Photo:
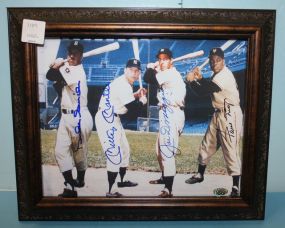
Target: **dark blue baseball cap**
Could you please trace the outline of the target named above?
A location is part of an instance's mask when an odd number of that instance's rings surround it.
[[[82,44],[77,40],[73,40],[73,42],[72,40],[67,48],[68,52],[71,53],[78,52],[83,53],[84,49]]]
[[[168,56],[171,60],[172,56],[172,51],[171,53],[170,49],[166,48],[161,48],[161,50],[160,48],[156,56],[158,59],[160,54],[164,54],[168,55]]]
[[[140,71],[141,69],[141,62],[139,60],[135,59],[130,59],[127,61],[126,68],[133,67],[135,67],[139,69]]]
[[[216,55],[222,58],[223,60],[224,58],[224,51],[219,47],[214,47],[216,48],[212,48],[209,55],[209,58],[214,55]]]

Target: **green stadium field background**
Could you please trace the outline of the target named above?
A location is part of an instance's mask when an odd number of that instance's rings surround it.
[[[285,113],[285,105],[284,101],[285,93],[285,76],[284,72],[285,50],[285,0],[240,0],[236,1],[222,0],[217,0],[213,1],[207,0],[202,1],[192,0],[154,0],[150,1],[142,0],[107,0],[103,1],[87,0],[63,0],[59,1],[53,0],[0,0],[0,29],[1,33],[0,40],[0,107],[0,200],[0,227],[47,227],[51,226],[56,227],[99,227],[108,226],[125,227],[129,226],[136,227],[156,227],[160,226],[171,227],[175,226],[186,227],[225,227],[234,226],[267,227],[272,219],[271,227],[280,227],[285,214],[284,205],[285,192],[284,169],[285,160],[284,137],[285,123],[284,119]],[[101,222],[84,222],[80,223],[64,222],[45,222],[23,223],[17,221],[16,188],[15,163],[14,150],[10,76],[9,47],[8,38],[7,7],[145,7],[168,8],[180,8],[181,6],[184,8],[223,8],[272,9],[276,10],[276,25],[275,44],[273,85],[269,156],[267,190],[269,203],[269,207],[275,208],[276,213],[268,212],[271,216],[267,222],[209,222],[205,223],[195,222],[158,222],[154,223],[146,222],[133,222],[129,223],[123,222],[109,222],[105,223]],[[278,206],[278,211],[273,205]]]

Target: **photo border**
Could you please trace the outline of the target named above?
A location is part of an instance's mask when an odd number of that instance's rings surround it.
[[[217,220],[264,219],[269,139],[271,102],[273,71],[274,37],[275,33],[275,10],[252,10],[212,9],[162,9],[138,8],[8,8],[12,97],[14,137],[19,220]],[[23,19],[46,21],[46,38],[104,38],[108,37],[125,38],[160,38],[223,39],[246,39],[248,43],[247,76],[245,82],[245,98],[242,177],[241,184],[241,196],[237,198],[223,197],[177,197],[166,199],[162,199],[155,197],[143,197],[111,199],[97,197],[82,197],[70,199],[63,199],[55,197],[43,197],[42,187],[40,126],[38,96],[37,62],[36,53],[37,45],[21,42],[21,32]]]

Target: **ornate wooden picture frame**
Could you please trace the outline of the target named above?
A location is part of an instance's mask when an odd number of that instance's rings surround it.
[[[264,219],[266,190],[268,148],[269,144],[270,114],[273,72],[274,37],[275,33],[275,11],[271,10],[192,9],[105,8],[8,8],[12,95],[17,184],[19,216],[19,220],[217,220]],[[100,196],[88,196],[73,198],[64,198],[53,196],[46,196],[44,192],[42,163],[43,165],[40,113],[38,67],[38,49],[43,46],[21,42],[21,36],[23,19],[46,21],[45,39],[83,39],[126,39],[197,40],[205,40],[209,41],[222,40],[238,40],[246,42],[246,66],[244,84],[244,125],[242,145],[242,176],[240,186],[241,191],[239,197],[197,196],[175,196],[171,198],[162,198],[155,196],[138,196],[118,198],[108,198]]]

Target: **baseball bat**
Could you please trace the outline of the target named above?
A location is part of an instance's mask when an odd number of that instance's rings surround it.
[[[238,40],[229,40],[223,44],[220,48],[224,51],[234,43]],[[208,59],[204,61],[199,67],[200,70],[206,66],[209,62],[209,58],[206,58]]]
[[[178,57],[172,60],[172,62],[181,61],[186,59],[198,57],[204,55],[204,51],[202,50],[198,51],[192,53],[189,53],[185,55]]]
[[[112,51],[119,49],[119,47],[120,47],[118,42],[114,42],[114,43],[109,44],[92,50],[87,52],[83,53],[83,57],[88,57],[96,55],[107,52]]]
[[[137,39],[133,39],[131,40],[134,54],[134,58],[138,60],[140,60],[139,54],[139,50],[138,41]],[[139,87],[142,88],[143,86],[142,87],[142,82],[141,75],[139,75]]]
[[[119,47],[120,47],[118,42],[115,42],[98,48],[96,48],[90,51],[83,53],[83,58],[84,58],[96,55],[107,52],[112,51],[119,49]],[[66,59],[63,61],[65,62],[68,60]]]
[[[132,39],[134,40],[131,40],[133,48],[134,56],[135,59],[140,60],[139,54],[139,50],[138,41],[137,39]]]

